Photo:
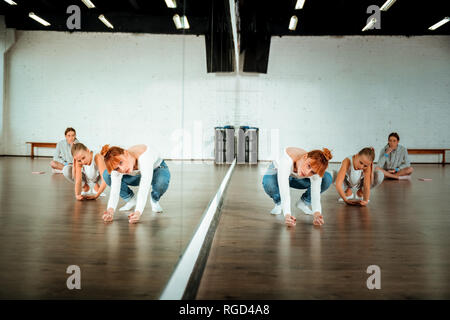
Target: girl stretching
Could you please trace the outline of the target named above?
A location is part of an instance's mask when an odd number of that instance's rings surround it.
[[[108,222],[113,220],[113,215],[119,200],[119,195],[128,203],[120,210],[130,210],[135,207],[134,212],[128,216],[130,224],[138,222],[146,204],[150,187],[152,187],[151,200],[152,211],[157,212],[162,212],[162,208],[159,204],[159,200],[168,188],[170,179],[170,173],[168,167],[157,151],[146,144],[142,144],[133,146],[126,150],[119,147],[110,147],[106,144],[102,149],[101,154],[103,155],[107,170],[104,171],[103,177],[107,184],[111,186],[110,196],[106,210],[103,215],[104,221]],[[139,186],[137,197],[129,187],[130,186]]]
[[[75,195],[77,200],[94,200],[103,195],[104,196],[103,192],[107,185],[100,173],[107,169],[102,155],[90,150],[82,143],[74,143],[71,148],[71,152],[74,161],[74,165],[70,174],[64,175],[68,180],[75,183]]]
[[[320,194],[329,188],[332,183],[332,178],[331,174],[325,171],[328,166],[328,162],[332,157],[331,152],[325,148],[322,150],[315,150],[308,152],[302,149],[294,147],[287,147],[280,157],[272,162],[263,178],[263,185],[265,192],[275,201],[275,206],[271,212],[273,214],[277,214],[284,213],[286,226],[296,226],[296,218],[292,216],[291,212],[290,191],[289,187],[297,189],[308,189],[297,203],[297,207],[307,214],[314,216],[313,225],[323,225],[324,221],[321,212]],[[308,206],[312,205],[312,209]]]
[[[377,170],[374,172],[373,163],[375,156],[375,151],[371,146],[363,149],[357,154],[345,158],[342,163],[336,178],[336,190],[341,197],[340,201],[344,201],[346,204],[353,205],[359,205],[364,206],[368,204],[370,197],[370,190],[382,183],[384,176],[382,172]],[[353,193],[353,188],[357,189],[355,200],[350,199]]]

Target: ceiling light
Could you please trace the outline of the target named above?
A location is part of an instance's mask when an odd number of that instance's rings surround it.
[[[6,2],[11,5],[17,5],[17,3],[11,0],[3,0]]]
[[[42,24],[45,26],[50,26],[50,23],[36,15],[32,12],[30,12],[29,15],[29,17]]]
[[[168,8],[175,8],[177,7],[176,0],[165,0],[166,4]]]
[[[304,5],[305,1],[306,0],[297,0],[295,7],[295,9],[302,9]]]
[[[179,15],[177,14],[176,13],[173,17],[173,20],[176,27],[176,29],[181,29],[182,27],[181,19]]]
[[[362,31],[366,31],[367,30],[372,29],[372,28],[375,24],[377,22],[376,18],[372,18],[362,30]]]
[[[113,29],[114,28],[112,24],[107,20],[103,14],[100,14],[98,18],[109,28]]]
[[[395,0],[387,0],[380,9],[382,11],[386,11],[397,1]]]
[[[450,17],[446,17],[440,21],[429,28],[429,30],[434,30],[438,28],[446,23],[450,21]]]
[[[298,19],[295,15],[291,17],[289,25],[289,30],[293,30],[292,31],[296,29],[298,21]]]
[[[182,25],[184,29],[189,29],[190,27],[188,20],[186,16],[182,16]]]
[[[82,0],[83,3],[90,9],[95,8],[95,5],[89,0]]]

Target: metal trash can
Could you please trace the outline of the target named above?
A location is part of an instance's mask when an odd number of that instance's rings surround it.
[[[225,129],[222,127],[215,127],[215,163],[217,164],[221,164],[225,163]]]
[[[237,140],[237,147],[236,145],[237,153],[237,164],[245,164],[248,160],[248,154],[246,157],[246,152],[247,148],[246,147],[248,140],[247,142],[247,137],[246,132],[248,128],[249,130],[249,126],[242,126],[238,129]]]
[[[229,164],[233,162],[235,157],[235,128],[229,125],[224,127],[225,131],[225,163]]]
[[[247,131],[246,133],[247,139],[247,150],[249,150],[245,153],[249,156],[245,158],[249,164],[257,164],[258,162],[258,135],[259,129],[254,127],[250,127]]]

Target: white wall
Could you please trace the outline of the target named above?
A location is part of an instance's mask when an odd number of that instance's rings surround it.
[[[4,70],[5,64],[5,53],[11,46],[15,40],[14,36],[15,34],[14,29],[6,28],[4,16],[0,16],[0,156],[6,152],[5,143],[5,136],[4,123],[8,120],[4,118],[4,104],[5,100],[4,94],[7,90],[5,78],[4,79],[5,74]]]
[[[279,135],[279,146],[290,145],[311,148],[326,146],[333,150],[336,162],[368,145],[373,145],[377,151],[385,144],[389,131],[397,131],[401,137],[401,143],[409,147],[450,147],[448,124],[450,120],[450,37],[294,37],[272,38],[268,75],[233,74],[219,75],[206,73],[205,45],[203,37],[155,35],[18,31],[16,44],[7,53],[5,77],[8,83],[4,114],[8,124],[4,129],[7,139],[6,154],[29,154],[29,149],[24,142],[29,140],[54,141],[61,139],[66,126],[76,127],[80,140],[93,147],[108,143],[126,146],[144,141],[148,137],[158,145],[167,158],[213,158],[213,126],[226,124],[259,126],[260,130],[260,159],[270,159],[274,138]],[[436,160],[436,156],[421,156],[420,160]],[[184,130],[185,142],[181,151],[181,134]],[[51,150],[41,149],[38,154],[51,154]]]
[[[427,37],[359,37],[273,37],[270,52],[268,74],[255,77],[241,77],[241,118],[253,117],[253,123],[267,133],[271,129],[279,129],[280,145],[304,146],[308,149],[326,146],[334,151],[335,160],[341,161],[345,156],[353,154],[365,146],[373,146],[378,151],[385,145],[389,132],[396,131],[400,134],[401,143],[411,148],[450,148],[450,37],[441,36]],[[269,133],[262,140],[261,158],[265,158],[270,152],[267,143],[269,139]],[[438,156],[410,156],[414,161],[436,160]]]

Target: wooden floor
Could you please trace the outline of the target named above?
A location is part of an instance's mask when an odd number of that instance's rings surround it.
[[[166,161],[171,171],[170,187],[160,202],[164,210],[162,214],[152,213],[149,203],[140,224],[129,225],[126,213],[116,212],[114,223],[104,224],[101,218],[109,197],[101,198],[97,201],[81,202],[74,200],[73,187],[61,174],[52,174],[48,165],[50,159],[42,158],[0,157],[0,299],[157,299],[170,276],[181,254],[199,222],[202,214],[226,173],[228,166],[216,166],[211,162],[199,163]],[[66,268],[70,265],[78,265],[81,269],[81,290],[68,290],[66,286],[67,275]],[[47,171],[42,175],[33,175],[31,171]],[[118,206],[123,205],[122,199]]]
[[[261,181],[267,164],[260,164],[256,167],[237,166],[227,191],[221,217],[198,293],[197,299],[450,299],[450,166],[430,165],[416,165],[412,181],[385,181],[373,191],[368,208],[352,207],[337,202],[338,197],[333,185],[322,197],[322,203],[325,225],[321,227],[313,227],[311,216],[305,216],[296,208],[297,226],[291,229],[284,226],[282,216],[273,216],[269,214],[273,206],[271,199],[263,191]],[[369,275],[365,271],[369,265],[378,265],[381,269],[381,290],[368,290],[366,284]],[[292,190],[293,202],[298,199],[302,191]],[[433,178],[430,182],[418,181],[420,177]]]

